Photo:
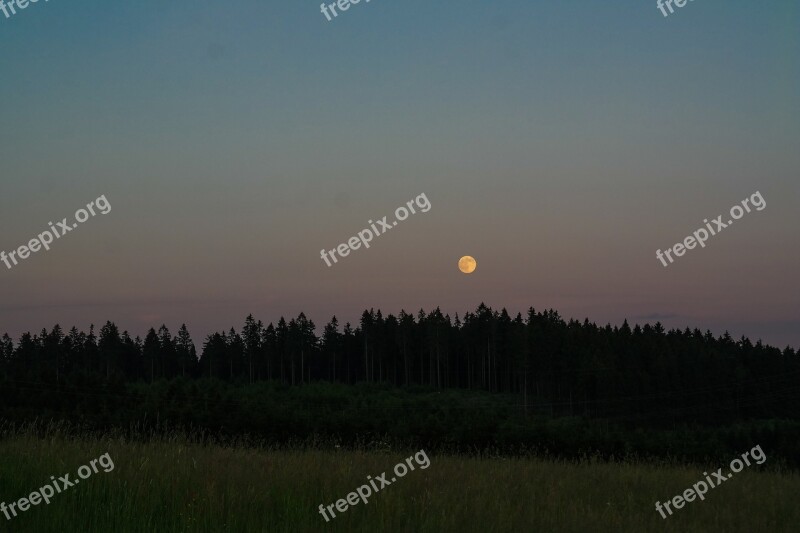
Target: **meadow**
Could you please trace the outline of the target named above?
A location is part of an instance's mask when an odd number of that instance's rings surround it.
[[[0,501],[18,501],[56,476],[74,472],[92,459],[108,452],[116,465],[112,472],[96,474],[53,498],[48,506],[41,503],[9,521],[0,515],[0,531],[29,532],[314,532],[318,531],[397,532],[480,532],[543,531],[560,532],[725,531],[796,531],[800,510],[794,501],[800,490],[800,475],[768,460],[761,466],[751,466],[707,494],[705,501],[694,500],[665,520],[655,510],[655,502],[670,499],[723,464],[680,465],[665,461],[637,461],[609,462],[590,458],[571,460],[481,455],[445,455],[430,453],[430,468],[413,471],[369,499],[368,505],[358,504],[326,523],[317,510],[320,504],[329,505],[366,483],[366,476],[384,473],[417,450],[395,450],[377,443],[350,450],[312,441],[282,447],[254,445],[246,439],[212,444],[182,433],[131,439],[113,431],[100,435],[31,426],[23,430],[5,428],[0,433]]]

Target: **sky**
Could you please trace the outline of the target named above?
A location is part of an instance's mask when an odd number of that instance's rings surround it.
[[[464,1],[374,0],[354,5],[329,22],[314,1],[77,2],[53,0],[32,4],[8,19],[0,15],[0,249],[9,253],[103,194],[112,206],[9,270],[0,262],[0,330],[13,336],[54,326],[87,328],[110,320],[137,336],[164,323],[174,332],[185,322],[198,345],[207,333],[240,326],[250,312],[266,323],[305,312],[320,328],[333,316],[355,323],[365,308],[380,308],[385,314],[439,307],[453,318],[484,303],[513,313],[554,308],[564,317],[613,324],[661,321],[667,327],[696,328],[800,349],[800,149],[800,5],[795,1],[693,1],[664,18],[653,1]],[[671,247],[758,190],[766,203],[664,268],[655,253]],[[328,268],[320,249],[332,249],[422,193],[432,204]],[[477,271],[465,276],[456,266],[463,254],[477,259]]]

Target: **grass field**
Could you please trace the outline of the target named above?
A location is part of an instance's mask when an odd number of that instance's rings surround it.
[[[50,505],[39,504],[9,521],[0,514],[0,530],[19,532],[267,532],[345,531],[372,532],[644,532],[656,531],[723,532],[796,531],[800,516],[796,498],[800,491],[800,477],[797,473],[765,470],[770,460],[759,467],[749,467],[706,495],[705,501],[693,501],[664,521],[653,506],[681,493],[702,478],[703,470],[714,470],[723,465],[687,466],[596,462],[569,463],[534,459],[510,459],[428,455],[432,464],[425,470],[417,469],[371,497],[367,505],[359,503],[326,524],[318,511],[319,504],[329,505],[366,483],[366,475],[377,476],[416,451],[396,452],[308,449],[269,449],[238,446],[202,446],[179,436],[147,442],[130,441],[119,437],[73,438],[56,433],[41,438],[30,431],[6,433],[0,441],[0,501],[11,502],[26,496],[51,480],[69,473],[73,480],[79,467],[107,452],[114,461],[114,470],[106,474],[103,470],[52,498]]]

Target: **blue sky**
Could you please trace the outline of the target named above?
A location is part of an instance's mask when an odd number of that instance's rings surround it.
[[[667,326],[709,328],[800,347],[798,200],[800,196],[800,5],[789,1],[756,2],[695,0],[665,19],[652,2],[478,2],[364,1],[328,23],[315,2],[51,2],[33,4],[8,20],[0,14],[0,225],[0,250],[12,250],[103,193],[114,208],[13,269],[0,271],[0,329],[13,335],[54,325],[86,327],[110,319],[137,335],[164,322],[174,329],[185,321],[197,340],[210,331],[239,325],[250,312],[268,322],[304,311],[320,325],[333,314],[354,321],[366,306],[393,312],[438,306],[452,314],[475,308],[481,302],[515,311],[553,306],[566,316],[613,323],[658,315]],[[434,206],[329,269],[318,256],[424,191]],[[665,269],[655,255],[758,190],[768,204]],[[468,277],[457,272],[456,260],[467,253],[478,260],[478,270]]]

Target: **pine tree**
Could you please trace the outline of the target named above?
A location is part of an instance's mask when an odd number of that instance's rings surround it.
[[[155,330],[151,327],[146,335],[142,350],[144,361],[149,365],[149,374],[151,383],[154,381],[157,369],[157,364],[160,364],[159,359],[161,351],[161,347],[159,338]]]
[[[331,320],[325,327],[323,333],[322,344],[324,359],[327,362],[330,357],[330,366],[326,364],[326,368],[330,368],[332,372],[328,373],[328,378],[335,382],[336,380],[336,356],[341,348],[341,336],[338,331],[338,320],[334,315]]]
[[[175,347],[177,358],[181,371],[181,376],[185,377],[188,371],[192,373],[197,362],[196,349],[187,328],[183,323],[175,339]]]

